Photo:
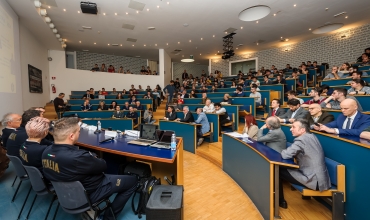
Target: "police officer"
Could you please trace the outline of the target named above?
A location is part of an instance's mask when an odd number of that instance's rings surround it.
[[[42,174],[43,172],[42,161],[41,159],[43,151],[46,149],[47,145],[41,145],[40,143],[42,139],[46,137],[49,131],[50,123],[48,119],[41,117],[34,117],[27,123],[25,127],[28,137],[26,141],[21,147],[19,151],[20,157],[23,164],[27,166],[33,166],[39,169]]]
[[[128,118],[132,118],[135,125],[138,123],[138,116],[137,112],[135,112],[133,107],[131,105],[129,108],[129,111],[126,116]]]
[[[20,157],[19,152],[20,149],[24,142],[27,140],[28,136],[26,132],[25,125],[26,127],[27,122],[31,120],[31,118],[38,117],[40,116],[40,111],[36,110],[26,110],[22,115],[22,121],[20,127],[15,130],[15,131],[11,133],[8,139],[6,149],[7,147],[7,153],[8,155]],[[51,143],[50,141],[43,139],[42,138],[41,143],[42,144],[50,145]]]
[[[117,193],[116,197],[112,203],[112,209],[116,217],[121,211],[130,197],[136,189],[137,181],[136,177],[127,175],[110,175],[102,173],[108,168],[104,159],[97,158],[96,154],[80,149],[74,145],[78,140],[80,132],[80,128],[78,124],[79,120],[75,117],[70,117],[68,118],[62,118],[55,123],[53,133],[55,143],[44,150],[42,157],[42,161],[45,177],[52,181],[80,181],[89,195],[92,203],[94,203],[104,198],[110,197],[112,194]],[[104,219],[113,219],[112,213],[109,211],[104,212]]]
[[[112,117],[113,118],[123,118],[124,117],[124,113],[120,111],[120,105],[119,107],[117,104],[116,109],[113,114]]]

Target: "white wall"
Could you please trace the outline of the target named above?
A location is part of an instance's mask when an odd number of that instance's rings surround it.
[[[106,90],[111,91],[113,87],[120,91],[129,89],[132,83],[134,84],[136,89],[141,84],[144,90],[148,84],[153,88],[158,84],[163,88],[164,82],[164,78],[163,74],[157,75],[134,75],[113,73],[101,72],[93,72],[84,70],[70,69],[66,68],[65,53],[64,51],[57,51],[51,50],[49,53],[53,60],[49,62],[50,77],[56,77],[56,80],[50,80],[50,84],[55,84],[57,92],[53,94],[50,90],[49,96],[49,100],[53,99],[61,92],[66,93],[66,100],[72,91],[84,91],[90,88],[94,88],[95,91],[100,90],[103,86]]]
[[[0,50],[0,65],[1,69],[0,76],[0,100],[2,104],[0,110],[0,121],[4,114],[9,112],[13,112],[21,114],[23,109],[22,101],[22,85],[21,80],[19,38],[19,19],[17,15],[8,4],[5,0],[0,0],[0,19],[4,22],[0,26],[0,40],[2,40]]]
[[[164,78],[164,85],[170,84],[168,83],[171,81],[172,77],[172,65],[171,58],[163,49],[164,65],[164,72],[165,70]]]
[[[49,96],[50,91],[49,74],[49,62],[47,59],[48,55],[48,51],[46,47],[42,45],[42,43],[32,35],[28,29],[21,23],[19,27],[20,33],[20,55],[21,65],[22,87],[22,97],[23,109],[26,110],[32,107],[43,107],[46,103],[50,101]],[[29,90],[28,63],[29,64],[41,70],[42,71],[43,89],[43,93],[30,93]]]

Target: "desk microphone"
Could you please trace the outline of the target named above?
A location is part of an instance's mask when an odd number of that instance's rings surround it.
[[[99,144],[106,142],[113,141],[114,139],[114,137],[113,137],[106,139],[99,142]]]

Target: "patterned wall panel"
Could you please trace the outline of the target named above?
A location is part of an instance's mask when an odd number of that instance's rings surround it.
[[[115,68],[116,72],[118,71],[120,66],[124,66],[123,67],[126,72],[129,69],[132,73],[136,74],[140,74],[141,66],[147,66],[147,60],[145,59],[129,57],[101,54],[85,52],[76,51],[77,65],[77,69],[84,70],[91,70],[92,66],[93,68],[96,63],[100,67],[103,62],[104,64],[105,62],[107,69],[109,65],[113,65]]]
[[[283,47],[260,51],[242,55],[236,55],[230,59],[230,61],[246,59],[256,57],[258,57],[258,68],[264,67],[269,69],[273,64],[279,69],[285,68],[285,65],[289,63],[291,66],[296,67],[300,65],[302,61],[316,61],[320,64],[329,62],[330,66],[336,65],[340,65],[344,62],[352,63],[363,53],[365,48],[370,47],[370,24],[368,24],[363,26],[326,36],[320,37],[306,41],[297,44],[293,44]],[[211,65],[211,72],[218,70],[227,75],[229,74],[229,61],[220,59],[213,59]],[[342,38],[343,34],[347,37]]]
[[[173,79],[179,78],[180,80],[183,72],[186,70],[188,74],[192,74],[195,78],[196,76],[200,77],[203,69],[208,75],[208,65],[199,65],[187,63],[179,62],[173,62]]]

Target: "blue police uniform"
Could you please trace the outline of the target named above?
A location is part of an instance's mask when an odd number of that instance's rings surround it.
[[[47,147],[47,145],[42,145],[37,142],[30,141],[26,141],[21,147],[19,151],[21,162],[22,160],[23,165],[35,167],[39,169],[41,173],[43,173],[42,160],[42,156],[43,152]]]
[[[45,149],[42,156],[42,163],[45,177],[52,181],[80,181],[84,187],[93,203],[94,203],[103,198],[109,197],[116,192],[117,194],[112,204],[112,209],[116,217],[120,213],[128,200],[136,189],[137,181],[136,176],[122,175],[110,175],[102,173],[107,169],[105,160],[97,157],[94,153],[81,149],[76,146],[64,144],[53,144]],[[105,214],[104,219],[114,219],[110,211],[106,211]]]
[[[135,125],[136,124],[138,123],[138,116],[137,112],[128,112],[126,116],[128,118],[132,118]]]

